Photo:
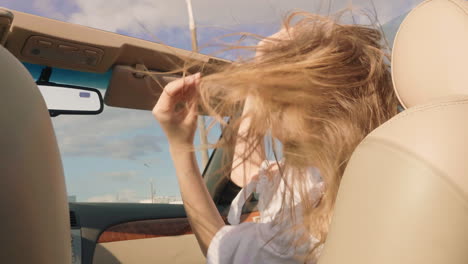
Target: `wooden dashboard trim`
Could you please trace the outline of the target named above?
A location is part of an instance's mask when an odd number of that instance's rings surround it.
[[[97,243],[104,243],[122,241],[161,237],[165,237],[185,235],[193,233],[187,218],[172,218],[170,219],[161,219],[149,220],[135,221],[119,224],[106,229],[99,237]],[[253,222],[257,220],[259,216],[259,212],[250,212],[252,213],[245,214],[241,216],[241,222]]]

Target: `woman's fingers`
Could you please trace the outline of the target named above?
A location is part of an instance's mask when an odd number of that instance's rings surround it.
[[[196,98],[197,92],[196,88],[200,81],[200,74],[196,74],[180,79],[176,80],[166,85],[166,86],[158,101],[153,109],[153,115],[160,124],[166,135],[171,146],[185,146],[193,144],[193,139],[196,128],[196,117],[197,115],[192,106],[196,104]]]
[[[170,96],[174,96],[181,92],[184,92],[184,88],[191,85],[195,84],[200,77],[200,73],[198,73],[178,79],[170,83],[166,86],[164,90],[167,95]]]
[[[177,104],[181,103],[185,103],[188,101],[190,101],[195,94],[195,88],[199,81],[200,75],[199,73],[183,78],[174,81],[167,84],[165,88],[153,110],[153,113],[156,114],[160,112],[171,112],[175,109]]]

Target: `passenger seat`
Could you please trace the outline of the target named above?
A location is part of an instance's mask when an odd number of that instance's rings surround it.
[[[1,126],[0,147],[0,263],[11,264],[64,264],[71,263],[71,242],[69,213],[65,187],[65,182],[61,159],[48,110],[39,90],[31,76],[22,64],[8,51],[0,45],[0,122]]]
[[[468,2],[460,0],[429,0],[422,3],[409,14],[401,25],[394,44],[392,66],[394,86],[402,105],[407,109],[371,133],[356,149],[347,167],[339,190],[335,211],[328,238],[319,264],[468,264]]]

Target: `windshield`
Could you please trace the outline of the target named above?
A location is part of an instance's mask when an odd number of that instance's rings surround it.
[[[165,137],[161,129],[154,119],[150,111],[127,109],[106,106],[102,114],[94,116],[80,116],[60,115],[52,119],[62,158],[70,202],[96,202],[181,203],[180,195],[174,169],[171,163],[170,155]],[[112,71],[101,74],[82,72],[53,68],[50,82],[98,88],[104,96],[111,76]],[[46,66],[24,63],[34,79],[38,79],[42,70]],[[209,130],[208,137],[209,142],[216,142],[221,133],[219,127],[214,127]],[[204,167],[200,152],[197,152],[197,159],[200,169]],[[196,135],[195,145],[200,145],[200,137]],[[211,122],[208,117],[205,122]]]
[[[165,136],[149,111],[114,108],[106,106],[102,114],[95,116],[59,116],[53,119],[53,123],[61,151],[70,201],[85,202],[141,202],[180,203],[180,195]],[[365,24],[370,18],[382,27],[389,45],[391,48],[395,33],[406,14],[422,0],[402,0],[388,1],[382,0],[328,1],[292,0],[288,1],[272,0],[250,1],[245,0],[231,1],[195,0],[192,5],[196,22],[198,40],[201,52],[207,54],[233,60],[241,55],[236,51],[218,53],[220,47],[215,45],[220,43],[218,37],[231,33],[246,32],[267,36],[277,31],[281,25],[281,20],[289,10],[302,10],[322,14],[333,13],[349,6],[354,7],[352,21]],[[191,38],[188,24],[186,1],[130,0],[117,1],[99,0],[50,0],[46,1],[32,0],[0,0],[0,6],[24,12],[101,29],[189,50],[191,49]],[[104,95],[112,71],[102,74],[86,73],[55,69],[50,81],[99,88]],[[42,66],[29,64],[25,64],[35,79],[39,77]],[[213,143],[219,138],[220,130],[217,126],[209,131],[208,140]],[[198,152],[197,153],[200,169],[204,169]],[[247,45],[255,45],[256,40],[247,40]],[[227,40],[234,41],[240,39],[238,35]],[[200,145],[198,134],[195,144]]]

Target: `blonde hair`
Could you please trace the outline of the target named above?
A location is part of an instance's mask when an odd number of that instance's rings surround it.
[[[254,59],[242,61],[225,66],[216,73],[203,77],[200,86],[200,99],[203,109],[224,125],[223,137],[216,147],[233,148],[237,140],[246,140],[250,146],[243,159],[247,159],[257,146],[262,145],[266,134],[270,134],[281,142],[283,147],[284,167],[295,171],[292,181],[305,182],[305,168],[312,166],[318,169],[324,182],[325,187],[320,201],[313,201],[305,188],[293,190],[291,181],[287,184],[289,192],[299,192],[304,221],[300,224],[321,241],[318,245],[325,241],[339,185],[347,163],[354,150],[366,135],[397,113],[397,100],[392,87],[387,54],[382,44],[382,36],[379,31],[369,26],[338,24],[335,19],[296,11],[286,18],[283,31],[289,36],[281,39],[268,39],[258,48],[262,55]],[[247,115],[250,119],[251,125],[245,137],[241,139],[236,137],[239,124]],[[239,116],[241,106],[247,97],[251,97],[255,103],[254,109],[245,116]],[[229,124],[223,120],[225,116],[232,116]]]

